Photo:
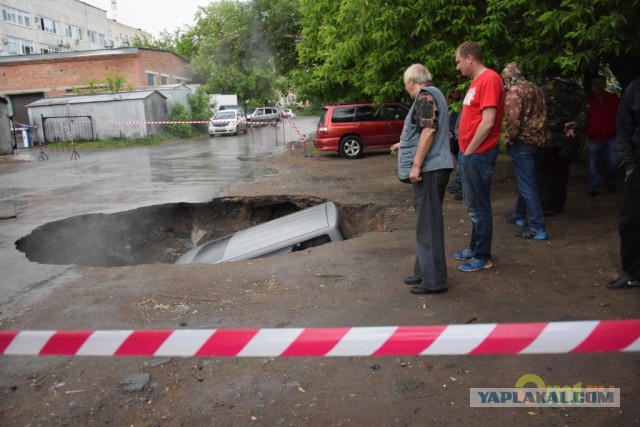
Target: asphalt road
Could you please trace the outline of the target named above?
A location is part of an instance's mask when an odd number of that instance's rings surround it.
[[[20,149],[17,156],[6,156],[0,164],[0,203],[5,207],[16,212],[16,217],[0,220],[0,270],[2,274],[2,291],[0,295],[0,328],[2,319],[17,313],[23,304],[27,306],[45,296],[59,283],[64,283],[73,270],[70,266],[43,265],[31,262],[15,246],[15,242],[39,226],[50,222],[88,213],[113,213],[151,205],[179,202],[192,203],[209,201],[219,195],[229,186],[250,178],[256,174],[269,172],[260,169],[264,159],[290,149],[292,142],[298,142],[299,136],[287,120],[276,127],[266,125],[249,130],[247,134],[235,136],[204,136],[196,139],[175,141],[156,146],[101,150],[84,150],[80,144],[77,150],[80,157],[72,160],[69,151],[50,146],[43,148],[49,160],[36,161],[40,152],[38,148]],[[318,117],[297,117],[296,123],[300,132],[307,133],[315,129]]]

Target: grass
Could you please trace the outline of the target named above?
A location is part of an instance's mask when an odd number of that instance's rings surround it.
[[[78,142],[75,144],[79,148],[101,149],[104,148],[120,148],[132,146],[147,146],[158,145],[170,140],[176,139],[176,137],[165,133],[166,134],[157,135],[149,137],[139,138],[118,139],[112,138],[103,140]]]

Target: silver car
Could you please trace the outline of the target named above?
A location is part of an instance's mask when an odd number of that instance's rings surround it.
[[[281,118],[280,113],[278,109],[274,107],[259,107],[248,109],[246,116],[248,121],[251,122],[261,123],[268,122],[274,123],[279,122]]]
[[[245,116],[241,110],[227,110],[219,111],[212,117],[208,127],[208,131],[211,136],[227,134],[232,134],[236,135],[240,132],[247,133],[247,124]]]
[[[343,237],[339,229],[339,217],[336,205],[332,202],[326,202],[234,233],[230,235],[205,243],[190,250],[177,259],[176,264],[203,263],[213,264],[228,261],[245,260],[293,252],[335,241],[342,241]]]

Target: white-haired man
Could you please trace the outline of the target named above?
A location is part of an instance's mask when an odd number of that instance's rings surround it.
[[[431,74],[422,64],[413,64],[404,73],[405,89],[414,101],[406,118],[399,143],[391,147],[392,154],[398,154],[398,176],[401,181],[412,184],[412,194],[417,216],[416,231],[417,248],[413,276],[405,277],[405,284],[414,285],[410,292],[414,294],[444,293],[448,290],[442,203],[453,164],[449,144],[449,126],[448,107],[446,99],[440,90],[431,84]]]

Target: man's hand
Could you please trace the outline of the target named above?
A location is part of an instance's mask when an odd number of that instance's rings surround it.
[[[409,178],[411,182],[412,183],[416,183],[422,180],[421,173],[421,166],[418,166],[414,164],[410,172]]]
[[[397,144],[393,144],[390,148],[390,151],[393,156],[396,156],[398,153],[400,145],[400,143],[395,143]]]
[[[575,121],[571,121],[573,122],[569,122],[565,123],[564,128],[565,133],[566,137],[572,137],[576,136],[575,127]]]

